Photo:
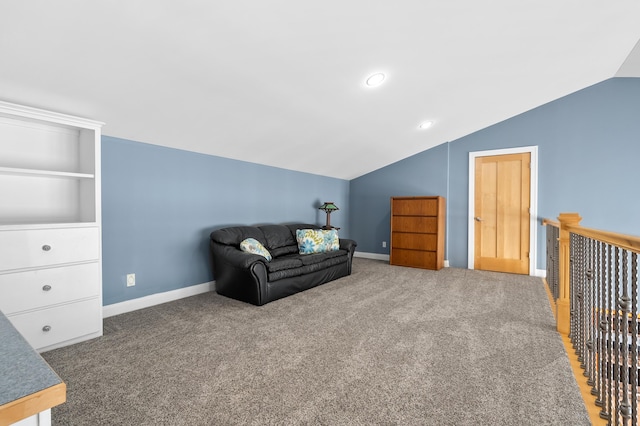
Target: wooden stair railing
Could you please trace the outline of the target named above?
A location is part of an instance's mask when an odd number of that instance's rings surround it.
[[[638,356],[640,351],[640,344],[638,336],[640,319],[638,294],[639,290],[638,259],[640,252],[640,238],[616,233],[587,228],[580,226],[581,217],[576,213],[561,213],[556,221],[544,219],[542,224],[547,226],[547,284],[550,294],[555,302],[557,330],[575,352],[577,362],[586,381],[587,394],[595,398],[593,407],[589,407],[588,398],[584,398],[593,424],[622,425],[639,425],[640,376]]]

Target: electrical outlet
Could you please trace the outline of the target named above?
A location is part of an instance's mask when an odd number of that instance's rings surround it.
[[[385,248],[387,247],[387,242],[385,241],[382,242],[382,247]]]
[[[135,286],[135,274],[133,273],[131,274],[127,274],[126,279],[126,283],[127,287]]]

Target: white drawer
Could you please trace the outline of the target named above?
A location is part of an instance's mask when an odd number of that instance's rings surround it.
[[[0,274],[0,310],[7,315],[19,312],[80,299],[99,296],[100,286],[99,265],[97,261],[91,263],[4,274]]]
[[[14,326],[33,347],[37,350],[94,333],[102,333],[102,325],[101,308],[99,298],[87,300],[26,313],[10,315],[6,315]]]
[[[9,270],[44,266],[99,259],[99,229],[94,227],[78,228],[43,229],[31,230],[12,230],[0,232],[0,270]]]

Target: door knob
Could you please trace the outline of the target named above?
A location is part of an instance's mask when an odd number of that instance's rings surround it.
[[[481,217],[475,217],[474,219],[479,222],[483,220],[482,219]]]

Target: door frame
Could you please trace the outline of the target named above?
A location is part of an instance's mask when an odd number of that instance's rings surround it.
[[[475,207],[475,161],[477,157],[494,156],[512,154],[529,153],[531,162],[530,187],[530,220],[529,253],[529,276],[535,276],[539,275],[536,268],[537,262],[537,220],[538,180],[538,146],[527,146],[512,148],[482,151],[469,152],[469,185],[468,204],[469,208],[468,213],[468,269],[475,269],[475,225],[474,221]]]

